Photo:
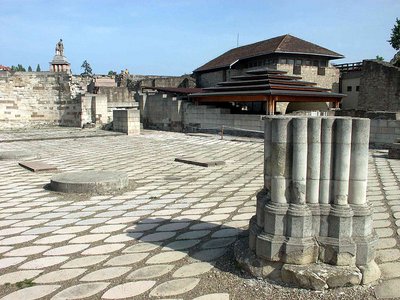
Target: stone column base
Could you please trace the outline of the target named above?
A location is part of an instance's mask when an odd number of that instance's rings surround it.
[[[273,262],[257,257],[253,251],[248,248],[248,238],[242,238],[235,243],[234,250],[235,259],[241,267],[255,277],[284,282],[296,287],[317,290],[321,290],[342,287],[353,286],[363,284],[367,284],[375,282],[380,278],[381,273],[377,265],[374,260],[370,261],[367,265],[358,267],[354,266],[337,266],[321,263],[313,263],[304,265],[284,264],[281,262]]]

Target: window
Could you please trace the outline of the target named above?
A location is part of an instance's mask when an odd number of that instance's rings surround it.
[[[351,92],[352,90],[352,86],[347,86],[347,92]]]
[[[294,60],[292,59],[287,59],[287,64],[295,65],[294,64]]]
[[[294,65],[293,68],[293,74],[296,75],[301,75],[301,65]]]
[[[319,66],[319,61],[317,60],[313,60],[313,66],[319,67],[317,66]]]
[[[287,64],[287,59],[285,58],[280,58],[279,60],[279,64]]]
[[[356,86],[356,92],[359,92],[360,88],[360,86]]]
[[[311,61],[309,60],[305,60],[304,63],[305,66],[310,66],[311,65]]]
[[[323,76],[325,75],[325,68],[323,67],[318,67],[318,69],[317,74]]]
[[[296,67],[297,66],[301,66],[302,64],[302,60],[300,59],[296,59],[295,62]]]

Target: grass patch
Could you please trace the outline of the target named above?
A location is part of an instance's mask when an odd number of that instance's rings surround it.
[[[16,287],[19,289],[21,289],[34,286],[35,284],[32,279],[23,279],[25,280],[16,283]]]

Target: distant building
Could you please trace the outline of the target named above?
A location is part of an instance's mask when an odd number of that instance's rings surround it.
[[[287,75],[300,75],[303,80],[317,83],[319,87],[330,89],[335,92],[338,92],[339,78],[339,70],[330,64],[331,60],[343,58],[344,56],[331,50],[298,38],[288,34],[266,40],[243,46],[232,49],[206,63],[202,66],[193,71],[196,81],[198,87],[207,87],[214,86],[219,82],[228,81],[233,76],[245,74],[248,71],[262,67],[281,71],[285,71]]]
[[[342,101],[341,108],[346,110],[351,109],[358,109],[358,104],[360,88],[360,81],[362,73],[362,62],[358,62],[354,63],[350,63],[335,65],[340,71],[340,79],[339,92],[344,93],[348,96]]]
[[[10,72],[11,70],[11,68],[6,66],[0,65],[0,71],[5,71]]]

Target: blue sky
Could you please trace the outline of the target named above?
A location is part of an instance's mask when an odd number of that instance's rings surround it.
[[[239,35],[239,45],[244,45],[288,33],[345,55],[345,59],[336,62],[353,62],[379,55],[390,61],[396,51],[387,43],[396,18],[400,18],[400,0],[338,0],[334,1],[316,0],[269,0],[185,0],[130,0],[109,1],[105,0],[88,1],[80,0],[59,1],[55,0],[0,0],[0,64],[8,66],[20,64],[34,68],[39,64],[43,70],[47,70],[54,53],[55,45],[61,37],[64,42],[65,54],[72,66],[73,74],[81,73],[81,65],[84,60],[89,61],[95,74],[103,74],[111,70],[118,71],[127,68],[131,74],[176,75],[191,73],[194,69],[235,46]]]

